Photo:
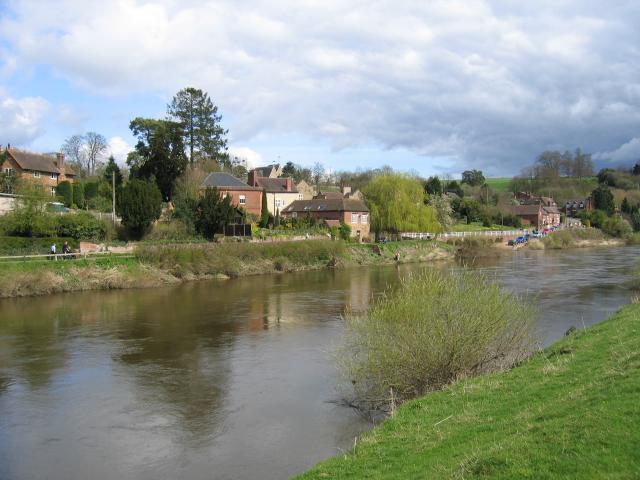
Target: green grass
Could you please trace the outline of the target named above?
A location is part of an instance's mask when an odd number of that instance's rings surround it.
[[[457,381],[447,389],[404,404],[394,417],[358,439],[356,449],[324,462],[299,478],[306,479],[330,479],[515,478],[549,479],[584,478],[640,478],[640,315],[640,305],[630,305],[611,318],[587,330],[574,333],[510,371]]]
[[[459,223],[455,224],[449,229],[451,232],[474,231],[491,231],[512,230],[516,227],[508,226],[504,226],[495,224],[490,227],[486,227],[480,222],[473,222],[469,224],[463,223]]]
[[[496,178],[486,178],[486,182],[492,190],[500,192],[510,192],[509,186],[512,179],[509,177],[498,177]]]

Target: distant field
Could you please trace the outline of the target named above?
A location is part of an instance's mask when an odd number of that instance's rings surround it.
[[[486,178],[486,182],[491,189],[501,192],[509,192],[509,186],[511,179],[510,177],[500,177],[498,178]]]
[[[481,222],[474,222],[470,224],[460,223],[454,224],[450,229],[451,232],[475,231],[502,230],[513,230],[515,227],[507,226],[503,226],[495,224],[491,227],[487,227],[483,226]]]

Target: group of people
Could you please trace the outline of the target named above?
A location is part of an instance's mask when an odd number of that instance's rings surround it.
[[[76,257],[72,254],[73,252],[69,245],[67,241],[66,240],[63,244],[62,249],[62,253],[64,259],[72,259]],[[56,255],[57,253],[57,247],[55,243],[53,243],[50,248],[50,254],[52,255]],[[55,258],[57,257],[53,257],[51,258]]]

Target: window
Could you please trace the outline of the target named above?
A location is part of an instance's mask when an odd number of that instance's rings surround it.
[[[51,195],[54,196],[56,195],[56,189],[55,187],[51,187]]]
[[[297,212],[292,212],[292,215],[291,215],[293,218],[297,218]]]
[[[278,207],[282,207],[284,204],[284,200],[280,199],[276,199],[275,202],[275,206]]]
[[[368,214],[362,214],[361,217],[361,223],[363,224],[367,224],[368,222]]]
[[[58,179],[57,178],[57,174],[53,173],[50,173],[50,178],[54,180]]]
[[[311,210],[311,206],[304,206],[304,210],[307,211]]]
[[[5,174],[9,175],[13,175],[14,171],[13,168],[12,168],[9,167],[4,169]]]
[[[246,204],[246,196],[244,195],[240,195],[239,198],[239,204],[243,205]]]
[[[360,216],[356,213],[352,213],[351,216],[351,223],[353,224],[357,224],[358,222],[358,216]]]
[[[38,171],[34,171],[33,173],[33,177],[36,178],[40,178],[40,172]]]
[[[298,195],[298,199],[301,200],[303,200],[303,194],[299,193]]]

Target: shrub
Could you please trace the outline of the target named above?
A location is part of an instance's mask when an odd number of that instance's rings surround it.
[[[622,218],[618,217],[612,217],[606,219],[601,227],[603,232],[611,236],[621,238],[632,233],[633,230],[629,222]]]
[[[56,190],[57,195],[61,197],[63,202],[66,207],[70,207],[73,202],[73,188],[72,184],[68,181],[62,181],[57,185]]]
[[[88,201],[98,196],[98,182],[87,182],[84,186],[84,191],[86,200]]]
[[[149,240],[161,240],[180,241],[192,239],[194,238],[195,232],[192,227],[181,220],[177,219],[174,219],[169,222],[158,222],[151,231],[145,238]]]
[[[345,240],[349,240],[351,237],[351,226],[345,223],[341,223],[339,229],[339,234],[341,239]]]
[[[134,179],[123,187],[120,201],[118,205],[118,212],[122,219],[122,222],[132,235],[139,238],[147,231],[152,223],[160,217],[162,200],[161,194],[155,183]]]
[[[57,217],[57,234],[62,237],[69,237],[77,239],[100,241],[106,239],[107,227],[104,221],[99,220],[89,213],[85,212],[79,212],[76,214],[70,214]]]
[[[45,254],[49,253],[51,244],[56,244],[61,253],[61,246],[66,240],[72,249],[78,250],[78,241],[69,237],[46,237],[36,238],[14,237],[0,237],[0,255],[32,255]]]
[[[366,409],[384,408],[392,390],[396,400],[404,401],[444,387],[457,378],[511,366],[531,352],[533,309],[515,296],[503,290],[494,282],[474,272],[444,272],[437,270],[428,270],[423,273],[403,279],[398,289],[376,299],[366,313],[357,315],[349,313],[345,316],[346,330],[345,337],[337,352],[337,359],[340,372],[355,395],[354,403]]]

